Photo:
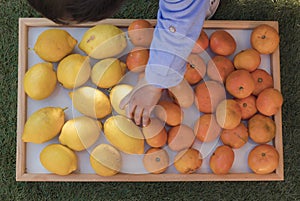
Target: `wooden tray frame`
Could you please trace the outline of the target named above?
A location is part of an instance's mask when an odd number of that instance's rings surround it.
[[[26,144],[22,141],[21,137],[26,119],[26,94],[25,94],[22,82],[24,75],[28,67],[28,29],[31,27],[56,27],[60,26],[45,18],[19,18],[19,50],[18,87],[17,140],[16,167],[16,181],[60,181],[64,182],[68,181],[73,182],[148,182],[161,181],[159,182],[171,181],[277,181],[284,180],[283,154],[282,131],[282,111],[280,110],[274,117],[275,122],[277,127],[274,142],[275,147],[279,153],[279,165],[275,172],[267,175],[260,175],[252,173],[232,173],[225,175],[217,175],[208,173],[192,174],[135,174],[125,174],[121,173],[110,177],[104,177],[93,174],[78,174],[74,173],[67,176],[61,176],[53,174],[34,174],[26,172]],[[230,21],[210,20],[204,22],[204,28],[219,29],[252,29],[260,24],[267,24],[273,27],[278,31],[278,21]],[[274,87],[280,91],[280,65],[279,48],[278,48],[271,56],[271,66],[274,82]],[[113,24],[120,27],[127,27],[135,19],[108,19],[93,23],[88,23],[76,25],[70,25],[74,27],[90,27],[100,23],[106,23]],[[149,19],[153,26],[156,24],[156,20]]]

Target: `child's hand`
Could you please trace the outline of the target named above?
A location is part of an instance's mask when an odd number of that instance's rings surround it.
[[[132,92],[125,97],[123,99],[120,104],[120,108],[123,109],[125,108],[127,117],[129,118],[133,118],[136,124],[138,125],[143,124],[143,126],[147,126],[149,122],[150,116],[152,110],[159,100],[161,96],[163,90],[152,85],[148,84],[142,79],[132,91]]]

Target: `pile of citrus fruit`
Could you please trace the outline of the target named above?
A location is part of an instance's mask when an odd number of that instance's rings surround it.
[[[165,90],[168,98],[160,100],[151,117],[149,125],[141,128],[125,116],[126,112],[118,107],[120,102],[135,86],[119,82],[128,71],[138,74],[142,78],[149,56],[149,50],[153,34],[153,27],[147,20],[135,20],[128,27],[128,38],[134,47],[127,53],[125,61],[118,59],[128,46],[127,34],[112,24],[100,24],[86,30],[78,46],[82,53],[73,53],[78,41],[65,30],[57,28],[46,30],[38,36],[33,50],[45,62],[32,65],[24,76],[24,92],[32,99],[38,101],[50,98],[56,87],[64,87],[68,93],[73,106],[83,116],[65,119],[65,108],[55,107],[45,107],[34,112],[26,121],[22,137],[23,142],[42,144],[58,136],[59,143],[47,145],[40,153],[40,162],[48,171],[60,175],[68,175],[78,169],[78,157],[76,153],[87,149],[95,144],[102,132],[109,143],[96,145],[90,154],[90,164],[96,174],[103,176],[111,176],[119,173],[122,168],[122,152],[128,154],[144,154],[142,161],[147,172],[155,174],[164,173],[172,164],[179,173],[194,173],[201,167],[203,160],[201,152],[193,146],[196,140],[202,143],[211,142],[220,138],[222,144],[214,149],[209,162],[210,170],[216,174],[225,174],[229,173],[235,158],[234,151],[245,145],[250,138],[258,145],[248,154],[248,166],[254,173],[267,174],[272,172],[278,167],[279,155],[276,149],[270,145],[275,136],[276,126],[272,117],[281,109],[283,98],[279,90],[274,88],[272,75],[259,68],[262,54],[271,54],[278,48],[279,36],[276,30],[268,25],[259,25],[253,30],[250,39],[252,47],[236,53],[237,42],[231,34],[224,30],[216,30],[209,36],[202,30],[187,61],[185,76],[180,84]],[[184,109],[192,106],[194,105],[200,115],[191,127],[183,123]],[[202,52],[209,49],[213,54],[211,60],[206,63],[201,56]],[[177,153],[173,161],[169,155],[168,150]],[[98,60],[95,64],[91,65],[90,59]],[[89,79],[94,86],[86,85]],[[235,53],[233,60],[228,59]]]

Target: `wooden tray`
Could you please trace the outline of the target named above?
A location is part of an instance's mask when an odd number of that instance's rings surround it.
[[[147,174],[129,174],[121,173],[111,177],[105,177],[99,176],[93,173],[73,173],[67,176],[63,176],[47,173],[32,173],[27,171],[26,156],[27,148],[27,144],[22,141],[21,137],[27,117],[27,102],[28,100],[23,87],[23,77],[28,68],[28,64],[29,60],[28,55],[28,36],[30,28],[41,27],[63,27],[43,18],[20,18],[19,23],[19,55],[18,84],[18,103],[17,126],[17,142],[16,165],[16,181],[74,181],[87,182],[122,181],[139,182],[162,181],[261,181],[284,180],[283,154],[282,133],[282,116],[281,109],[274,117],[276,125],[276,133],[273,144],[279,153],[279,165],[275,172],[267,175],[260,175],[249,172],[250,173],[230,173],[226,175],[217,175],[210,173],[178,174],[179,173]],[[268,24],[275,28],[278,32],[278,22],[272,21],[215,21],[211,20],[204,23],[204,29],[248,30],[252,29],[260,24]],[[270,56],[270,70],[274,80],[274,88],[280,90],[280,71],[279,48]],[[128,26],[134,19],[108,19],[95,23],[91,23],[68,26],[69,27],[83,27],[87,28],[100,23],[106,23],[113,24],[121,28],[127,28]],[[156,20],[148,20],[154,25],[156,24]]]

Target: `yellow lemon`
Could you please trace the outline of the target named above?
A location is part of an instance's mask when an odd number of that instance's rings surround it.
[[[99,144],[91,153],[90,158],[90,162],[92,167],[97,174],[103,176],[112,176],[120,172],[121,166],[121,155],[117,149],[116,149],[112,146],[108,144]]]
[[[126,71],[126,64],[115,58],[108,58],[100,61],[94,65],[91,74],[91,79],[94,84],[101,88],[108,88],[112,87],[117,84],[121,80],[124,75]]]
[[[115,115],[117,116],[112,116],[107,119],[104,124],[104,133],[108,141],[114,146],[120,150],[126,153],[131,154],[140,154],[144,153],[144,137],[139,127],[135,124],[129,119],[121,115]]]
[[[121,100],[132,91],[133,87],[133,86],[125,84],[122,84],[114,86],[110,92],[110,98],[111,104],[113,108],[118,114],[123,115],[124,115],[125,117],[126,113],[124,109],[120,109],[119,105],[120,105]]]
[[[99,24],[87,30],[84,34],[80,43],[79,44],[79,48],[91,57],[97,59],[101,59],[106,58],[113,57],[121,53],[127,46],[127,41],[125,33],[122,30],[115,26],[110,24]]]
[[[29,69],[25,74],[23,82],[24,82],[24,90],[27,95],[31,98],[35,100],[40,100],[44,99],[48,97],[52,94],[55,89],[57,81],[56,73],[53,69],[53,65],[50,63],[45,63],[40,63],[36,64]]]
[[[22,136],[22,140],[25,142],[30,142],[34,143],[39,144],[46,142],[52,139],[59,134],[63,125],[64,125],[64,120],[65,114],[63,109],[58,107],[45,107],[34,112],[28,119],[25,124],[24,129]]]
[[[58,80],[65,88],[70,89],[76,88],[82,85],[89,79],[91,71],[91,67],[89,61],[89,57],[78,54],[71,54],[60,61],[57,68],[57,76]]]
[[[43,166],[50,172],[60,175],[67,175],[76,170],[77,168],[77,157],[75,153],[70,149],[60,144],[50,144],[43,149],[40,154],[40,161]]]
[[[97,140],[99,138],[102,127],[102,126],[101,122],[94,119],[89,118],[89,117],[82,116],[67,121],[62,128],[59,138],[60,143],[67,146],[73,150],[77,151],[81,151],[86,149],[93,145]]]
[[[69,93],[70,97],[71,97],[74,108],[80,112],[81,113],[87,116],[100,119],[105,117],[110,114],[111,114],[112,110],[110,101],[107,95],[105,94],[101,91],[97,89],[88,86],[84,86],[77,89]]]
[[[77,40],[70,35],[67,31],[59,29],[48,29],[44,31],[38,36],[38,37],[36,42],[34,46],[34,50],[39,57],[46,61],[51,62],[57,62],[72,52],[77,43]]]

